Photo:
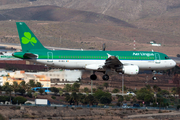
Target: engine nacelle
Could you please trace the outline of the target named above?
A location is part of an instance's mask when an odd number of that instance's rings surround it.
[[[137,75],[139,72],[139,67],[136,65],[130,64],[132,65],[124,65],[122,69],[122,71],[124,74],[131,75]]]

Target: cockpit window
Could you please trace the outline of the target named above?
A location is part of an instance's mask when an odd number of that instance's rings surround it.
[[[165,58],[166,59],[170,59],[167,55]]]

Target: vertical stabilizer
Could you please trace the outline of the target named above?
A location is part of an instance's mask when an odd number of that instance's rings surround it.
[[[24,52],[28,52],[32,49],[46,49],[40,42],[29,28],[24,22],[16,22],[17,28],[19,35],[19,37],[23,53]]]

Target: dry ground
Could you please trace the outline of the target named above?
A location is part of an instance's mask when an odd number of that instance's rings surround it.
[[[166,114],[172,112],[172,111],[165,110],[161,111],[161,113],[157,110],[148,110],[128,109],[118,109],[106,108],[108,109],[100,108],[82,108],[80,107],[76,108],[72,108],[64,107],[66,108],[58,107],[46,107],[36,106],[32,107],[28,106],[19,106],[21,107],[15,106],[0,106],[0,112],[5,118],[10,119],[29,119],[27,120],[32,119],[56,119],[72,120],[76,119],[77,120],[83,120],[83,118],[86,120],[98,120],[96,119],[103,120],[109,120],[128,119],[128,117],[132,117],[130,119],[134,119],[133,118],[133,116],[130,115],[144,115],[153,114],[157,114],[156,117],[152,116],[151,119],[163,119],[161,118],[171,119],[175,118],[176,119],[180,118],[180,117],[179,113],[174,116],[173,117],[173,112],[170,116],[170,117],[166,115],[164,118],[164,116],[159,116],[158,113],[161,114],[161,115],[164,113]],[[148,115],[148,117],[140,116],[142,117],[138,117],[138,119],[142,119],[143,120],[150,118]],[[137,116],[134,118],[136,118],[137,119]]]

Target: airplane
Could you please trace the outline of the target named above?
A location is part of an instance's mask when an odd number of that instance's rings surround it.
[[[18,32],[21,45],[22,49],[22,51],[13,53],[13,56],[22,59],[29,61],[32,61],[37,63],[44,64],[50,66],[55,66],[64,69],[78,69],[91,70],[94,72],[93,73],[90,77],[91,80],[96,80],[97,78],[95,72],[101,72],[105,74],[102,77],[103,80],[108,80],[109,78],[109,74],[113,71],[118,72],[116,73],[131,75],[136,75],[138,74],[140,70],[153,70],[151,71],[160,70],[165,70],[173,68],[176,64],[176,62],[168,57],[166,54],[158,52],[150,51],[106,51],[96,50],[92,51],[88,50],[50,50],[44,47],[29,28],[24,22],[16,22]],[[155,78],[157,77],[153,76],[152,80],[157,79]]]

